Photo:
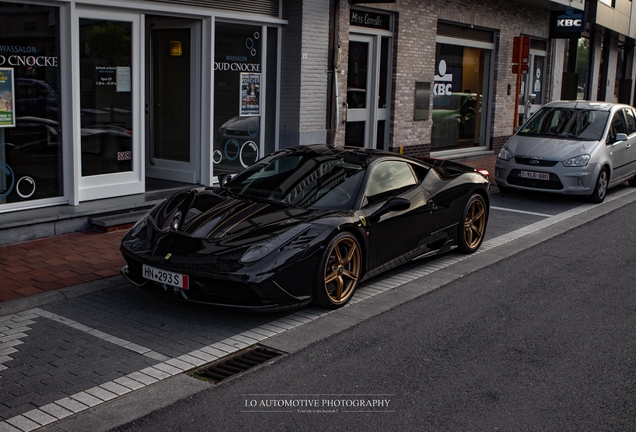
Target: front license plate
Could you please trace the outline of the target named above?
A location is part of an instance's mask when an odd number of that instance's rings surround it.
[[[181,288],[186,290],[189,289],[189,279],[188,275],[184,275],[148,266],[144,264],[143,267],[143,277],[150,280]]]
[[[520,177],[525,178],[541,180],[546,180],[546,181],[550,179],[550,173],[536,172],[520,171]]]

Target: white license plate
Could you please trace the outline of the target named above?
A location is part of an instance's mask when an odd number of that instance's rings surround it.
[[[548,173],[536,172],[520,171],[520,177],[525,178],[541,180],[549,180],[550,178],[550,174]]]
[[[147,279],[173,286],[181,288],[186,290],[189,289],[189,279],[188,275],[184,275],[148,266],[144,264],[143,267],[143,277]]]

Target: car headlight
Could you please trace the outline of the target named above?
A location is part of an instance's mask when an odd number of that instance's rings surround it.
[[[173,231],[178,231],[181,226],[182,219],[182,215],[181,211],[177,211],[174,215],[170,224],[170,229]]]
[[[507,161],[511,160],[513,156],[508,150],[504,145],[500,151],[497,158]]]
[[[141,230],[145,228],[147,224],[147,215],[145,215],[138,221],[133,226],[129,231],[129,233],[133,238],[137,237]]]
[[[255,262],[263,258],[272,252],[280,248],[306,230],[312,225],[309,224],[301,224],[272,239],[270,239],[264,242],[255,244],[249,247],[240,260],[240,262],[246,264]]]
[[[590,159],[591,158],[589,154],[586,154],[578,156],[562,161],[562,164],[567,167],[583,167],[587,165]]]

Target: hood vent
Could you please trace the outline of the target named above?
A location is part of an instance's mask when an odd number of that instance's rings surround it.
[[[200,369],[196,371],[193,375],[198,378],[211,381],[217,383],[256,367],[280,356],[285,353],[261,346],[257,346],[248,350]]]

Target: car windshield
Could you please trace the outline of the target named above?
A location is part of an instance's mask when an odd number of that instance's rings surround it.
[[[524,124],[518,135],[534,135],[551,136],[563,138],[576,138],[580,140],[585,140],[596,141],[601,139],[606,125],[609,113],[605,111],[556,107],[544,107],[533,116],[528,122]]]
[[[326,155],[288,153],[286,154],[275,154],[265,158],[240,173],[226,184],[225,189],[234,195],[251,199],[262,200],[296,207],[318,209],[351,209],[357,195],[365,171],[362,165],[332,154]]]

